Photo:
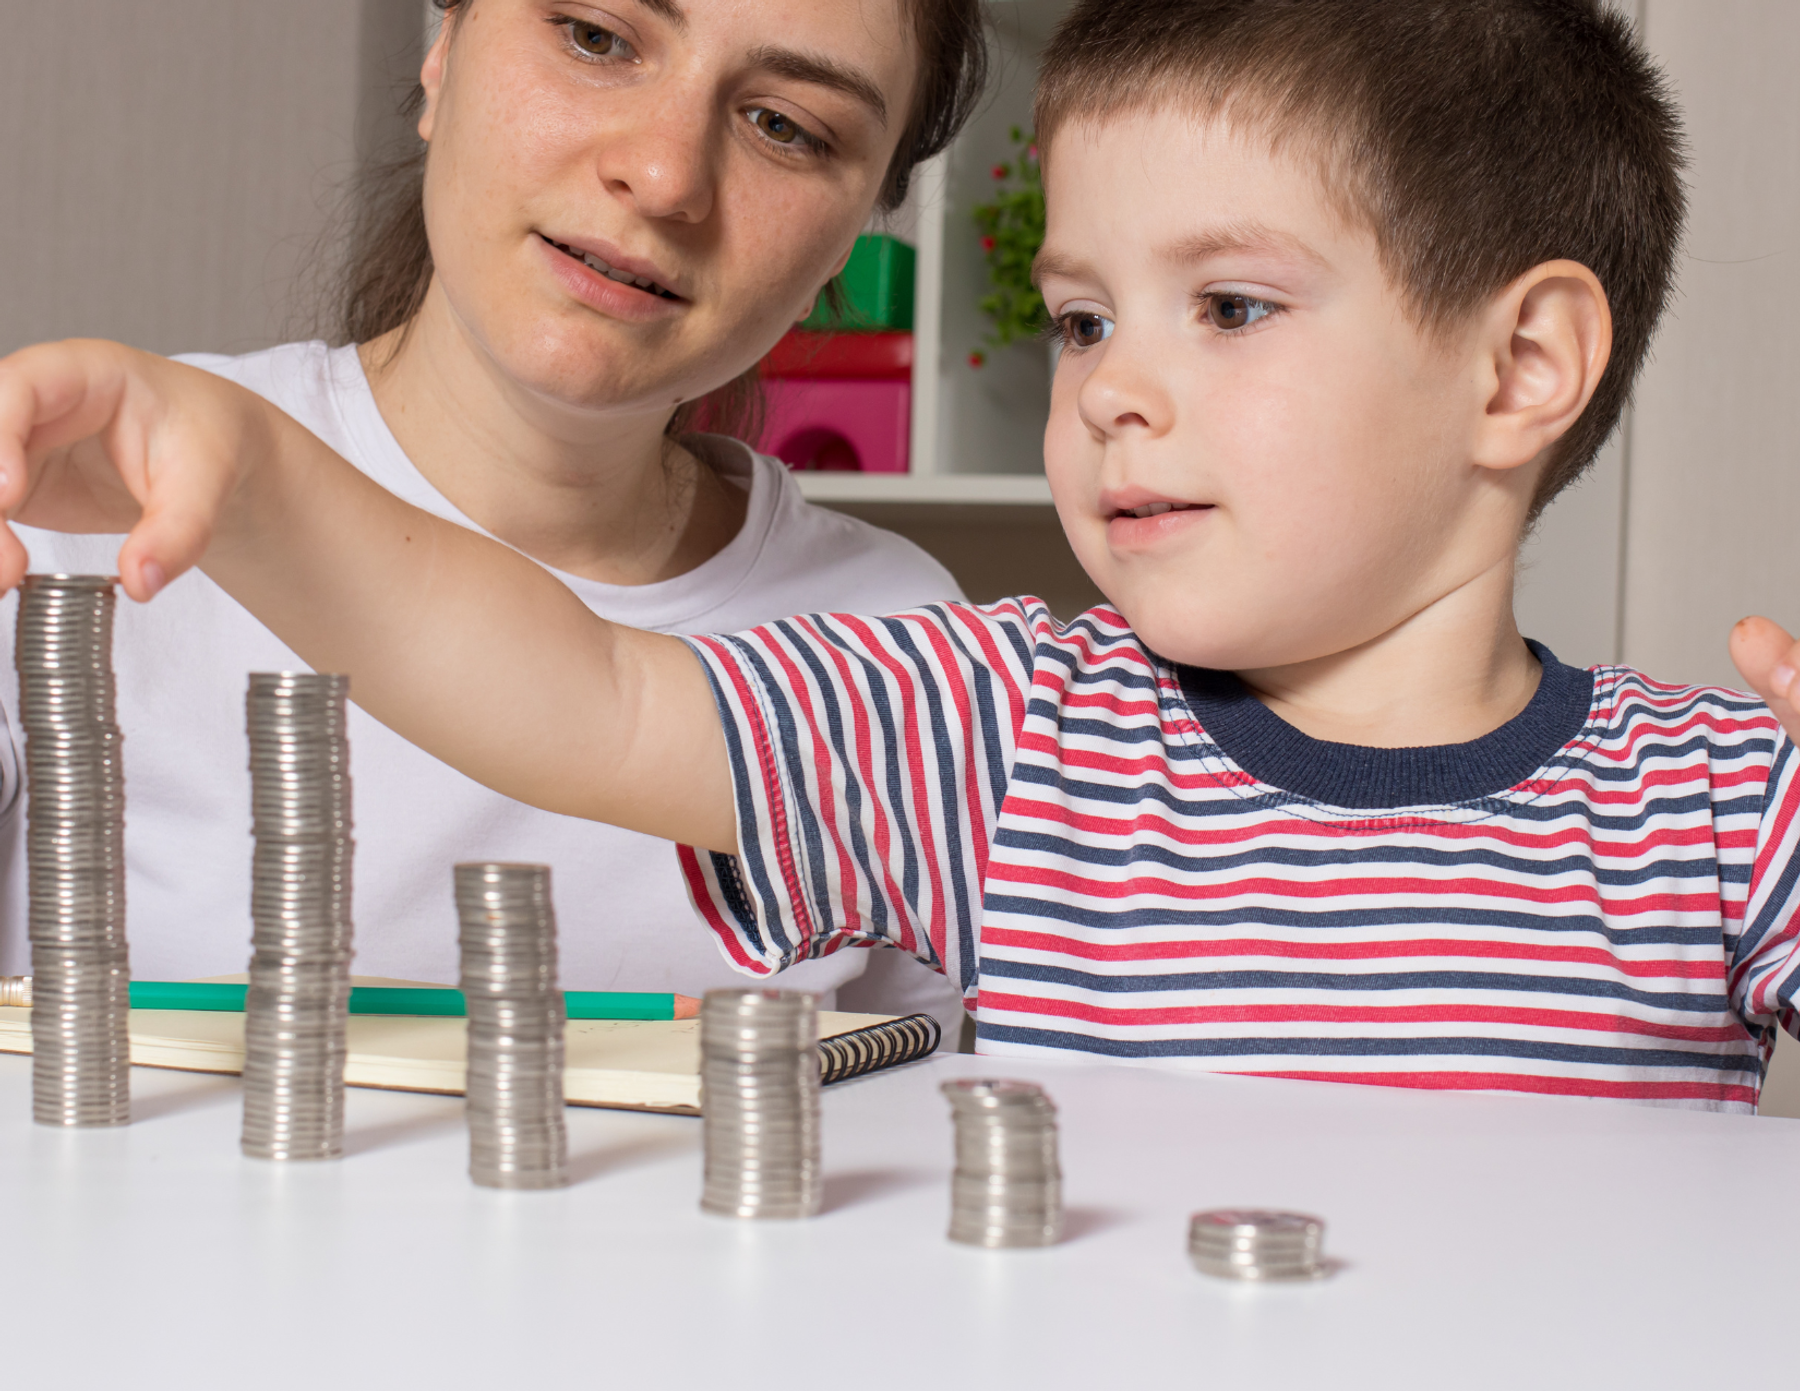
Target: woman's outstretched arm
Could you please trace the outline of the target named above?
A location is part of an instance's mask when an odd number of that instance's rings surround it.
[[[387,493],[262,397],[202,371],[111,343],[78,340],[34,347],[0,360],[0,508],[8,520],[65,532],[130,532],[117,563],[126,593],[142,602],[188,568],[199,566],[315,669],[348,674],[353,699],[394,731],[488,787],[535,806],[721,851],[737,849],[725,744],[706,676],[683,642],[602,621],[540,567],[496,542],[421,511]],[[28,562],[22,542],[7,528],[0,537],[0,588],[17,585]]]

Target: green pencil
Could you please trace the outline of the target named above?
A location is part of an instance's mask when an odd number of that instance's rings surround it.
[[[564,991],[568,1019],[663,1020],[692,1016],[693,1010],[677,1010],[678,1003],[695,1004],[689,997],[660,993]],[[130,1003],[133,1008],[149,1009],[241,1012],[245,1008],[246,985],[229,983],[137,981],[130,982]],[[450,988],[352,987],[348,1009],[355,1014],[426,1016],[462,1016],[466,1013],[463,992]]]

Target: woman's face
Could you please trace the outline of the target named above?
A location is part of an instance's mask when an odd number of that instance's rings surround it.
[[[604,4],[474,0],[457,10],[425,61],[426,218],[440,292],[463,333],[509,379],[533,394],[579,408],[664,410],[709,391],[749,367],[797,320],[847,254],[874,203],[910,107],[917,59],[902,0],[605,0]]]

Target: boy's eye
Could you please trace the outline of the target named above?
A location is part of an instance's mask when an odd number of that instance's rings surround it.
[[[1069,346],[1080,348],[1095,346],[1110,336],[1114,326],[1112,321],[1097,313],[1077,311],[1063,316],[1062,321],[1065,339]]]
[[[779,145],[815,147],[819,144],[818,140],[784,113],[768,108],[752,108],[746,113],[752,122],[765,137]]]
[[[599,25],[577,20],[570,19],[562,21],[568,33],[570,45],[582,56],[588,58],[605,58],[635,61],[637,55],[631,44],[614,32]]]
[[[1224,331],[1239,329],[1265,318],[1278,308],[1274,304],[1247,296],[1234,294],[1210,294],[1205,297],[1204,315],[1213,328]]]

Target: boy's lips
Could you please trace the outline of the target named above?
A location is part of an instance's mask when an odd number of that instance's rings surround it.
[[[1213,504],[1186,502],[1145,494],[1132,488],[1118,494],[1103,495],[1101,502],[1102,515],[1107,516],[1108,543],[1126,549],[1136,549],[1151,545],[1176,532],[1186,530],[1215,509]]]
[[[690,302],[667,282],[672,278],[648,262],[624,256],[612,248],[576,241],[566,241],[539,231],[536,238],[552,261],[552,268],[558,279],[578,298],[606,312],[634,319],[661,319]]]

